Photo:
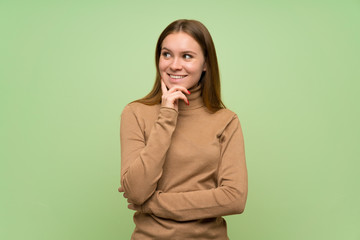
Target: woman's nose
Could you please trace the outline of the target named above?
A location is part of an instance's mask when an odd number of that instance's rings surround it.
[[[181,70],[182,68],[182,64],[180,59],[178,58],[174,58],[171,64],[170,65],[171,70],[175,71],[176,70]]]

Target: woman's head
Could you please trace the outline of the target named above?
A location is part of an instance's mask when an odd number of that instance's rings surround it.
[[[158,59],[158,73],[169,89],[175,86],[181,86],[187,89],[197,85],[202,75],[206,70],[205,57],[201,47],[189,34],[182,32],[175,32],[166,36],[161,45],[160,55]]]
[[[164,29],[158,39],[155,52],[156,74],[155,84],[151,92],[144,98],[139,101],[148,104],[158,104],[161,100],[161,79],[163,79],[167,86],[169,88],[175,85],[180,85],[189,88],[200,82],[201,86],[202,97],[205,105],[210,111],[215,111],[225,107],[221,101],[220,92],[220,79],[218,66],[215,48],[210,34],[204,25],[198,21],[182,19],[173,22]]]

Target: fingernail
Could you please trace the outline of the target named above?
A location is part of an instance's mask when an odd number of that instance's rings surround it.
[[[189,101],[187,99],[187,105],[189,105]]]
[[[189,94],[191,94],[190,91],[187,90]]]

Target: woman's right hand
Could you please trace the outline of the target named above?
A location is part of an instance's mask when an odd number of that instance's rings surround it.
[[[178,110],[178,102],[179,100],[183,100],[188,106],[189,104],[189,102],[185,94],[190,94],[190,92],[184,87],[179,86],[175,86],[171,88],[168,90],[166,85],[162,79],[161,79],[162,99],[161,106],[164,107],[172,108],[176,110]]]

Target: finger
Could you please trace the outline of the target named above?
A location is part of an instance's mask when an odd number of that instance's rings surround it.
[[[125,192],[123,195],[124,198],[128,198],[128,196]]]
[[[179,86],[175,86],[173,87],[170,89],[169,89],[168,93],[172,93],[178,91],[180,91],[186,94],[190,94],[190,93],[185,87]]]
[[[124,192],[124,188],[122,186],[118,188],[119,193],[120,192]]]
[[[188,106],[189,104],[189,103],[188,99],[184,96],[182,96],[181,98]]]
[[[176,101],[177,100],[182,99],[188,106],[189,104],[187,97],[182,93],[183,92],[178,91],[176,92],[175,92],[171,94],[168,96],[167,97],[168,101],[172,101],[170,102],[175,103]]]
[[[162,93],[164,94],[168,92],[166,85],[162,79],[161,80],[161,85]]]

